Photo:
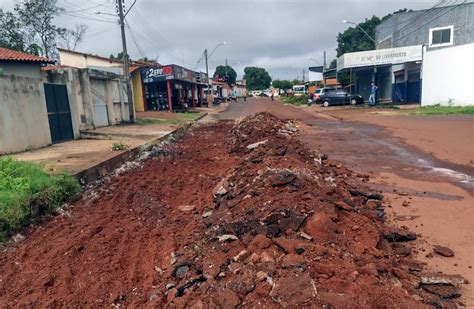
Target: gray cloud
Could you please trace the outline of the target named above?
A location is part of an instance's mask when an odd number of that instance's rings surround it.
[[[437,1],[431,0],[418,0],[414,1],[402,0],[352,0],[334,1],[310,0],[137,0],[136,6],[127,17],[130,28],[128,39],[131,57],[138,58],[143,54],[150,58],[158,57],[159,62],[180,64],[190,68],[204,70],[204,62],[196,64],[205,48],[212,49],[220,42],[227,41],[226,45],[219,48],[212,57],[210,65],[213,72],[215,66],[224,63],[227,58],[241,76],[244,67],[250,65],[261,66],[268,69],[273,78],[295,78],[301,75],[302,69],[315,64],[307,59],[314,58],[322,62],[323,51],[328,50],[328,62],[335,57],[336,35],[347,27],[341,20],[346,19],[358,22],[375,15],[382,16],[401,8],[420,9],[431,7]],[[89,26],[88,36],[78,50],[106,56],[121,50],[119,27],[115,24],[83,19],[88,18],[114,20],[111,16],[93,14],[97,10],[107,13],[114,13],[114,0],[59,0],[60,5],[64,5],[69,11],[89,9],[72,14],[80,17],[60,16],[57,21],[63,26],[71,27],[76,23],[85,23]],[[14,0],[0,0],[0,4],[5,10],[13,7]],[[105,4],[96,8],[91,8],[100,4]],[[134,42],[133,38],[138,42],[138,48]],[[130,4],[132,0],[125,0]]]

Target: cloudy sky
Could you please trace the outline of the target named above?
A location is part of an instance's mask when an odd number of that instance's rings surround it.
[[[211,50],[225,40],[226,45],[219,47],[210,59],[210,72],[213,73],[215,66],[225,63],[225,58],[233,66],[241,77],[245,66],[257,66],[266,68],[274,79],[293,79],[301,76],[303,69],[316,63],[307,59],[312,57],[322,64],[324,51],[328,51],[328,63],[335,57],[336,35],[348,27],[340,21],[346,19],[357,23],[373,15],[382,16],[401,8],[422,9],[432,7],[438,1],[432,0],[349,0],[333,1],[311,0],[138,0],[127,17],[127,40],[132,58],[148,57],[157,58],[160,63],[166,64],[173,63],[182,65],[191,69],[205,70],[204,61],[199,61],[205,48]],[[115,14],[115,0],[58,0],[58,4],[66,9],[66,14],[59,16],[56,22],[62,26],[72,28],[79,23],[86,24],[88,28],[85,40],[76,50],[106,56],[121,51],[120,31],[115,17],[106,14]],[[10,11],[18,0],[0,0],[0,8]],[[134,0],[125,0],[126,5],[130,5]]]

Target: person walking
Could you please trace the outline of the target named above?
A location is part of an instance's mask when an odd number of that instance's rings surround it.
[[[274,101],[274,94],[272,90],[271,96],[271,100]]]
[[[375,106],[377,101],[376,99],[376,95],[378,88],[373,81],[372,83],[371,81],[371,93],[369,97],[369,105],[371,106]]]

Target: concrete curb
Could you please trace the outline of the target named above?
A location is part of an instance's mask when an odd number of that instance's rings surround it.
[[[135,147],[127,151],[120,153],[113,157],[72,175],[74,177],[83,185],[89,184],[109,174],[113,171],[121,166],[126,162],[135,160],[144,152],[148,150],[156,144],[156,143],[166,139],[173,135],[180,130],[187,130],[198,121],[208,115],[208,113],[204,113],[194,120],[179,127],[165,135],[156,139],[154,139],[146,143]]]

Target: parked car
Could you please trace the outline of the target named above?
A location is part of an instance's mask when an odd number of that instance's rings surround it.
[[[323,92],[326,90],[327,92],[328,88],[324,89],[326,88],[319,88],[317,89],[316,89],[313,95],[313,96],[312,100],[317,103],[318,103],[322,102],[320,100],[320,96],[325,93]]]
[[[344,89],[327,89],[320,97],[320,102],[322,102],[323,106],[327,107],[331,105],[347,105],[349,104],[354,105],[359,104],[363,104],[364,102],[363,98],[359,95],[351,95]]]

